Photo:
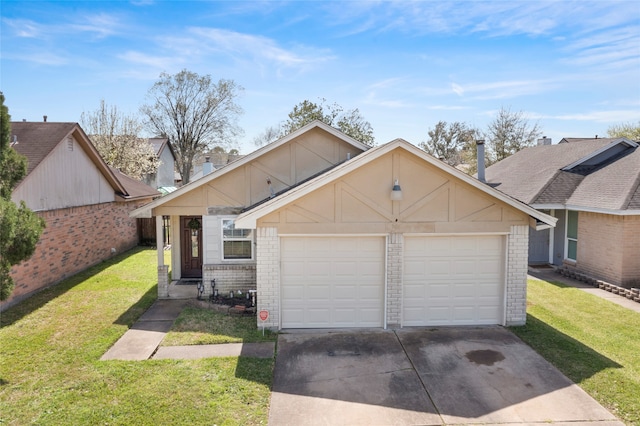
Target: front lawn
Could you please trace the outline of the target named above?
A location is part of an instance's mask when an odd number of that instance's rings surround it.
[[[101,424],[105,425],[212,424],[224,425],[243,424],[266,424],[274,359],[228,358],[193,360],[98,361],[108,349],[156,299],[156,251],[147,249],[135,249],[101,264],[46,290],[0,315],[0,424],[16,425],[23,424],[60,425]]]
[[[162,346],[191,345],[249,342],[268,342],[276,340],[277,335],[267,330],[263,331],[256,327],[257,318],[253,316],[229,315],[225,313],[217,312],[211,309],[194,306],[189,306],[184,309],[174,323],[172,328],[162,341]]]
[[[640,424],[640,314],[574,288],[557,283],[551,283],[531,278],[528,282],[528,306],[527,325],[523,327],[513,327],[512,331],[614,414],[628,425]]]

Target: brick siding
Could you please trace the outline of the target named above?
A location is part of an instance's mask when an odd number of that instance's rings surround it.
[[[621,280],[621,286],[628,288],[640,288],[640,215],[634,216],[624,216],[624,225],[622,241],[623,253]]]
[[[637,256],[640,251],[640,216],[621,216],[587,212],[579,212],[578,219],[578,236],[577,259],[575,265],[567,263],[568,266],[572,266],[578,271],[616,285],[628,288],[640,285],[640,263]]]
[[[388,236],[387,255],[387,304],[386,308],[387,312],[387,326],[393,328],[401,327],[401,323],[403,304],[402,305],[403,295],[402,289],[403,287],[403,247],[404,239],[402,234],[393,233]]]
[[[211,287],[210,283],[214,278],[216,281],[216,288],[220,295],[226,296],[231,290],[235,291],[239,290],[243,291],[256,290],[256,265],[252,264],[209,264],[203,266],[204,295],[207,297],[211,294]]]
[[[127,250],[138,244],[137,219],[129,217],[129,212],[151,200],[144,200],[133,203],[114,202],[46,211],[37,213],[46,221],[46,227],[36,247],[34,255],[29,259],[13,267],[11,273],[15,283],[15,288],[10,298],[2,303],[2,309],[6,308],[29,296],[33,292],[58,282],[93,265],[113,256],[112,247],[117,254]]]
[[[268,227],[264,228],[257,228],[257,246],[256,251],[257,265],[256,270],[257,280],[260,284],[257,290],[257,306],[258,310],[269,310],[269,318],[264,324],[265,327],[275,330],[279,328],[280,321],[279,316],[280,286],[280,247],[277,228]],[[257,321],[258,326],[263,326],[262,322],[258,316]]]
[[[527,226],[511,226],[511,232],[507,239],[507,251],[506,310],[506,326],[523,325],[526,323],[526,294],[527,278],[528,256],[528,242],[529,232]]]

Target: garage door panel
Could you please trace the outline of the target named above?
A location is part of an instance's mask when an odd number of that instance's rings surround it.
[[[309,302],[314,303],[325,303],[330,300],[330,298],[326,291],[325,286],[321,285],[308,285],[305,292],[304,296]]]
[[[282,328],[379,327],[383,326],[384,280],[384,237],[286,237],[281,239],[282,271],[281,283]],[[294,281],[288,276],[287,271],[298,274]],[[303,261],[307,266],[301,269],[297,263]],[[301,319],[298,313],[301,309],[304,313]],[[291,247],[295,247],[296,252],[292,253]],[[302,292],[302,300],[298,297]]]
[[[504,236],[481,236],[405,237],[404,265],[405,269],[403,293],[403,324],[408,326],[447,325],[502,324],[504,276]]]
[[[304,289],[299,287],[289,286],[283,286],[282,295],[283,300],[288,300],[294,302],[298,302],[304,300]]]

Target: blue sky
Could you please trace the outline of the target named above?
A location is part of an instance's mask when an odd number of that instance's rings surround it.
[[[196,2],[174,1],[56,2],[3,0],[1,6],[0,88],[4,93],[13,120],[40,121],[45,113],[51,121],[79,121],[82,112],[96,110],[101,99],[127,113],[135,113],[161,72],[176,73],[183,69],[235,81],[245,89],[238,100],[244,111],[239,121],[245,135],[236,142],[244,154],[254,149],[251,141],[261,131],[286,119],[293,106],[306,99],[315,101],[322,97],[347,109],[357,108],[373,127],[377,145],[401,137],[415,144],[427,139],[427,131],[439,121],[463,121],[484,130],[501,106],[525,113],[533,123],[537,121],[545,134],[556,142],[561,138],[603,136],[611,124],[640,120],[640,1],[588,1],[396,2],[387,1],[311,2]]]

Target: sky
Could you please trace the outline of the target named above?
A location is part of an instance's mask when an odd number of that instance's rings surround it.
[[[184,69],[218,79],[231,79],[244,88],[237,101],[244,111],[237,123],[245,132],[234,144],[245,154],[255,149],[252,140],[267,127],[282,123],[295,105],[303,101],[335,103],[347,110],[357,109],[373,127],[376,145],[402,138],[418,146],[439,121],[466,123],[484,131],[500,108],[522,113],[556,144],[561,138],[605,136],[610,125],[640,120],[640,2],[636,1],[415,1],[371,1],[205,2],[137,0],[131,1],[3,1],[0,5],[0,86],[13,120],[41,121],[43,115],[56,122],[78,122],[82,113],[97,110],[101,100],[127,114],[137,114],[151,87],[163,71],[172,75]]]

